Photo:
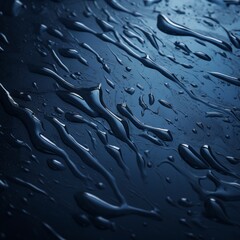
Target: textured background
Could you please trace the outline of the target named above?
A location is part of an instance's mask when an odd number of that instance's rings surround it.
[[[133,2],[129,0],[69,1],[2,1],[0,8],[0,239],[7,239],[202,239],[231,240],[240,239],[240,182],[240,147],[239,143],[240,97],[239,87],[240,9],[239,1],[203,0],[195,1],[159,0],[140,0]],[[126,104],[131,110],[129,117],[120,110],[120,104]],[[70,160],[77,170],[84,178],[79,177],[69,165]],[[101,140],[101,131],[107,135],[108,143]],[[57,119],[67,127],[57,128]],[[141,124],[134,123],[131,117],[137,118]],[[69,137],[68,133],[76,140],[75,144]],[[156,131],[165,134],[156,136]]]

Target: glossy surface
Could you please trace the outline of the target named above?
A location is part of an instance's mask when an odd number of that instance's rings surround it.
[[[239,66],[240,48],[240,1],[204,0],[197,1],[155,0],[100,0],[10,1],[0,1],[0,198],[0,239],[161,239],[172,240],[179,239],[240,240],[240,135],[240,70]]]

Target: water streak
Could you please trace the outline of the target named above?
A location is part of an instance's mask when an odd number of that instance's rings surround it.
[[[229,51],[231,52],[232,50],[231,46],[227,43],[221,40],[205,35],[202,34],[192,30],[191,29],[179,24],[172,21],[164,15],[163,14],[159,14],[157,20],[157,26],[159,30],[170,35],[183,36],[189,36],[197,38],[201,40],[206,41],[224,50]]]
[[[6,112],[13,116],[14,116],[22,121],[26,128],[30,137],[31,141],[36,148],[37,149],[46,153],[57,155],[63,158],[66,162],[73,174],[80,179],[85,180],[86,178],[78,169],[75,164],[71,160],[65,151],[59,147],[44,135],[44,130],[42,126],[42,122],[38,119],[30,109],[20,107],[12,98],[7,90],[0,83],[0,101]]]

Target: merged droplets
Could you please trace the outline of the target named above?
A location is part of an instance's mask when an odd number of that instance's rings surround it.
[[[86,59],[81,56],[79,52],[75,49],[71,48],[62,48],[58,50],[60,54],[64,57],[75,59],[79,60],[81,63],[87,66],[88,66],[88,63]]]
[[[227,43],[223,41],[216,38],[211,37],[197,32],[192,30],[191,29],[179,24],[174,22],[164,15],[163,14],[159,14],[157,20],[157,25],[158,29],[165,33],[172,35],[181,36],[189,36],[194,37],[207,42],[211,43],[224,50],[228,51],[232,51],[232,50],[231,46]]]
[[[200,154],[193,149],[192,147],[186,144],[180,144],[178,148],[178,151],[181,157],[192,167],[198,169],[209,169],[211,168],[216,171],[222,174],[231,176],[239,178],[240,176],[239,176],[233,171],[232,171],[225,166],[219,161],[217,159],[213,153],[211,147],[208,145],[203,145],[200,149]]]
[[[106,218],[114,218],[127,215],[139,215],[145,217],[151,218],[157,220],[161,220],[161,218],[157,210],[150,210],[150,211],[138,208],[133,207],[125,204],[126,205],[119,206],[113,205],[105,201],[90,193],[86,192],[80,192],[75,195],[76,202],[78,203],[79,207],[86,211],[87,212],[91,215],[96,216],[102,216]]]
[[[147,172],[152,174],[156,165],[152,159],[144,160],[151,157],[150,150],[145,150],[143,158],[141,153],[144,149],[135,139],[135,133],[132,129],[131,124],[138,128],[138,136],[145,139],[144,143],[156,148],[161,159],[162,150],[170,150],[179,144],[177,151],[182,159],[168,157],[168,161],[162,161],[158,166],[168,163],[186,178],[193,189],[198,195],[201,202],[197,203],[190,198],[184,197],[177,199],[167,196],[166,200],[171,206],[183,209],[195,207],[203,204],[204,216],[212,220],[227,224],[239,226],[237,222],[232,221],[225,208],[225,201],[240,201],[240,188],[238,182],[232,181],[227,178],[240,178],[227,164],[237,165],[240,161],[238,156],[225,156],[225,162],[218,158],[209,145],[204,145],[199,148],[185,144],[178,143],[178,132],[172,133],[169,129],[151,125],[151,121],[147,124],[142,122],[125,102],[126,98],[137,99],[142,115],[148,119],[148,114],[164,115],[161,110],[167,108],[180,115],[179,111],[175,110],[175,100],[163,96],[158,100],[157,95],[152,93],[152,85],[149,90],[145,85],[131,83],[122,89],[124,97],[123,103],[119,103],[112,107],[104,98],[104,92],[101,85],[88,88],[76,87],[78,83],[72,84],[66,78],[70,76],[76,80],[71,72],[71,64],[66,65],[65,61],[72,62],[66,58],[80,61],[79,70],[92,70],[90,59],[92,54],[108,76],[104,79],[110,88],[106,89],[111,97],[119,91],[119,82],[116,76],[115,63],[124,69],[124,80],[133,75],[135,70],[134,66],[126,66],[125,57],[135,64],[134,59],[139,61],[146,68],[155,70],[168,80],[182,89],[179,93],[186,92],[191,99],[204,104],[213,109],[206,111],[205,118],[219,118],[225,119],[225,114],[237,116],[237,109],[230,110],[221,104],[212,104],[207,100],[200,98],[186,87],[184,78],[178,77],[172,72],[171,67],[166,68],[160,65],[158,61],[147,53],[149,47],[172,64],[179,64],[179,70],[183,66],[187,72],[195,66],[188,63],[180,63],[174,54],[166,55],[162,51],[166,46],[151,27],[143,28],[141,24],[145,24],[141,14],[132,9],[141,5],[133,3],[129,8],[129,2],[113,0],[105,0],[111,9],[100,9],[96,0],[93,10],[86,4],[84,15],[89,19],[93,18],[96,28],[70,17],[59,19],[63,26],[70,30],[88,33],[106,44],[113,45],[114,51],[109,48],[115,59],[110,68],[98,47],[90,40],[79,44],[77,37],[67,39],[65,35],[73,37],[71,32],[65,32],[62,28],[45,25],[40,25],[40,34],[59,41],[63,44],[49,44],[48,49],[55,63],[53,71],[50,67],[29,66],[30,71],[40,74],[45,77],[41,81],[47,81],[46,77],[54,80],[58,86],[56,92],[59,101],[72,105],[77,112],[72,112],[59,104],[53,115],[57,115],[59,119],[47,116],[45,120],[49,120],[56,129],[60,139],[67,148],[61,148],[50,139],[41,122],[30,109],[22,107],[15,102],[11,96],[27,103],[32,101],[32,93],[20,91],[14,91],[10,93],[0,84],[0,96],[1,104],[7,113],[21,120],[29,133],[30,139],[36,149],[53,156],[46,159],[47,166],[57,174],[64,174],[67,165],[74,175],[82,180],[90,180],[79,170],[82,162],[103,177],[106,183],[99,180],[94,185],[94,191],[104,191],[109,185],[118,201],[113,204],[111,199],[106,199],[96,192],[90,194],[91,188],[80,190],[74,195],[79,208],[85,212],[74,215],[74,219],[80,226],[87,226],[92,224],[99,229],[115,230],[116,226],[112,219],[121,216],[136,215],[161,221],[159,211],[154,208],[150,210],[134,207],[128,204],[122,191],[122,187],[114,176],[115,172],[103,163],[105,159],[94,157],[99,147],[103,147],[109,159],[118,166],[129,182],[131,179],[129,158],[124,158],[125,147],[132,150],[136,157],[137,165],[144,179]],[[157,26],[160,31],[170,35],[195,37],[197,43],[206,47],[205,41],[223,50],[231,52],[233,48],[226,42],[201,33],[174,22],[160,12],[157,19]],[[183,42],[177,41],[173,44],[187,60],[198,59],[210,62],[213,56],[201,51],[193,51]],[[37,186],[20,178],[0,177],[0,190],[4,191],[11,182],[27,188],[35,192],[48,196],[48,192]],[[74,133],[66,127],[69,123],[77,128],[86,127],[87,138],[92,142],[93,152],[84,144],[80,143]],[[231,84],[239,86],[240,78],[216,72],[209,71],[210,75]],[[4,135],[11,146],[33,150],[28,144],[18,139],[13,135]],[[235,33],[224,29],[231,43],[235,48],[239,48],[239,38]],[[4,51],[10,42],[5,34],[0,33],[0,51]],[[57,239],[64,239],[51,226],[43,222],[45,229]],[[185,227],[191,228],[194,221],[182,216],[178,222]],[[158,0],[144,0],[145,9],[149,9],[152,5],[162,2]],[[202,181],[206,179],[214,184],[214,189],[209,190],[204,188]],[[206,128],[202,122],[197,122],[198,129],[193,129],[194,133],[204,132]],[[123,13],[126,19],[113,15],[112,10]],[[70,149],[76,155],[73,162],[66,151]],[[190,238],[199,238],[193,233],[189,231],[186,235]],[[157,99],[160,111],[153,112],[152,108],[156,106]],[[58,67],[69,74],[62,77]],[[14,1],[13,8],[19,9],[18,1]],[[172,178],[166,177],[167,184],[172,184]],[[100,10],[107,20],[98,16]],[[184,11],[172,9],[179,14],[184,14]],[[121,33],[120,24],[126,20]],[[188,210],[187,214],[191,217],[195,214]],[[173,124],[172,119],[167,119],[167,124]],[[42,51],[40,55],[45,56],[48,52]],[[169,89],[173,92],[170,84],[166,83]],[[191,86],[196,88],[197,84],[191,83]],[[222,174],[227,180],[221,180]],[[100,78],[91,80],[99,82]],[[116,138],[116,142],[112,142],[112,138]],[[195,171],[202,175],[194,175]],[[137,236],[132,233],[132,239]],[[77,16],[71,13],[72,17]],[[121,140],[125,145],[121,145]]]
[[[137,17],[142,16],[141,14],[135,11],[132,11],[128,9],[128,8],[124,6],[116,0],[105,0],[107,3],[108,4],[113,8],[119,11],[120,11],[131,14],[132,15]]]
[[[45,152],[46,153],[55,154],[61,157],[65,160],[69,167],[72,171],[75,176],[81,179],[85,179],[85,177],[79,170],[69,157],[67,153],[62,149],[59,147],[44,135],[44,130],[42,124],[42,123],[34,114],[31,110],[26,108],[22,108],[13,100],[8,91],[4,88],[2,84],[0,84],[0,97],[1,103],[6,111],[8,113],[18,118],[22,121],[26,128],[29,134],[31,140],[34,146],[41,151]]]
[[[178,148],[179,153],[182,158],[192,167],[198,169],[207,169],[208,167],[207,163],[205,163],[204,159],[190,146],[186,144],[180,144]]]
[[[136,127],[142,130],[146,130],[154,134],[159,138],[164,141],[172,141],[173,138],[172,137],[171,133],[168,129],[164,129],[150,126],[145,124],[140,121],[135,117],[130,109],[125,102],[122,104],[118,104],[117,107],[118,111],[125,117],[129,119]]]

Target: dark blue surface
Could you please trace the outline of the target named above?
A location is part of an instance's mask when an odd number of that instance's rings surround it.
[[[0,239],[179,239],[240,240],[240,140],[240,102],[239,52],[240,46],[240,1],[208,1],[140,0],[133,2],[129,0],[74,1],[0,1]]]

